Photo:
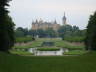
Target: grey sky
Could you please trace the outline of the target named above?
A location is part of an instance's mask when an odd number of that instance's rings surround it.
[[[38,19],[42,18],[45,21],[54,21],[56,19],[59,24],[62,24],[62,17],[64,13],[64,11],[66,12],[67,22],[67,23],[71,25],[75,25],[80,27],[82,29],[86,28],[86,27],[89,17],[90,14],[94,14],[93,13],[96,9],[96,0],[14,0],[10,2],[10,6],[11,5],[9,8],[11,17],[12,17],[14,22],[15,22],[16,26],[17,27],[21,26],[25,28],[26,27],[31,28],[31,25],[32,21],[36,20],[34,19]]]

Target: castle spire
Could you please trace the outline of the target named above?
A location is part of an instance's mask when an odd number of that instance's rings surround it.
[[[65,17],[65,13],[64,11],[64,15]]]
[[[36,23],[38,23],[38,20],[36,18]]]
[[[56,18],[54,21],[54,24],[57,24]]]
[[[63,20],[62,21],[63,25],[66,25],[67,24],[66,19],[67,19],[65,15],[65,11],[64,13]]]

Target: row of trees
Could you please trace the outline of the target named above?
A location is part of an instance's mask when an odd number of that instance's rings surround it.
[[[62,37],[64,39],[66,37],[80,36],[84,36],[85,35],[85,31],[84,30],[80,30],[79,27],[75,26],[67,25],[66,26],[62,26],[57,30],[59,31],[55,31],[51,28],[49,28],[45,30],[41,29],[35,30],[30,29],[32,30],[28,30],[27,28],[18,27],[15,31],[16,38],[17,37],[21,37],[30,35],[31,36],[36,37],[38,34],[38,37],[42,38],[47,37],[53,38],[54,37]]]
[[[9,4],[8,4],[10,0],[0,0],[0,51],[8,52],[8,51],[14,44],[14,24],[11,18],[8,14],[9,12],[6,7],[7,6],[9,6]]]
[[[30,36],[35,37],[37,36],[41,38],[46,37],[56,37],[56,32],[52,29],[50,28],[46,30],[39,29],[37,30],[31,30],[33,29],[28,30],[27,28],[18,27],[15,31],[15,36],[18,37]]]
[[[96,12],[92,15],[91,15],[88,23],[86,37],[85,41],[86,49],[87,50],[96,50]]]
[[[59,36],[63,38],[64,40],[67,36],[67,38],[70,37],[76,37],[80,36],[84,37],[86,32],[86,30],[80,30],[79,27],[75,26],[68,25],[60,27],[59,31],[58,29]]]

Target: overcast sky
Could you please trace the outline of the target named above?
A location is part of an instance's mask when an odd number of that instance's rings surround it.
[[[9,8],[11,17],[12,17],[14,22],[16,25],[16,27],[22,27],[27,28],[25,27],[31,28],[32,21],[34,21],[34,20],[42,18],[45,21],[54,21],[56,19],[59,24],[62,24],[62,19],[64,12],[66,13],[67,21],[67,23],[71,25],[75,25],[80,27],[80,29],[82,29],[86,28],[87,23],[88,25],[88,21],[90,14],[93,14],[96,9],[96,0],[13,0],[10,2],[10,6]]]

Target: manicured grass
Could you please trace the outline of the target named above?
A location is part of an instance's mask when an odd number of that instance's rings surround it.
[[[25,42],[29,42],[33,40],[32,37],[17,37],[16,39],[16,43],[19,42],[20,43]]]
[[[80,36],[82,37],[78,36],[76,37],[65,37],[64,40],[71,42],[84,42],[85,37]]]
[[[53,41],[51,42],[61,41],[63,39],[59,38],[37,38],[36,41]]]
[[[64,52],[64,55],[82,55],[88,52],[89,51],[81,50],[72,50],[68,52]]]
[[[81,50],[85,48],[84,45],[74,45],[69,42],[63,41],[57,41],[55,44],[56,46],[66,48],[71,49],[75,50],[73,49]]]
[[[36,39],[36,41],[33,41],[31,45],[21,46],[16,46],[13,48],[29,48],[40,47],[44,41],[49,41],[54,42],[55,46],[65,48],[73,49],[77,49],[81,50],[84,49],[84,45],[72,45],[71,43],[64,41],[63,41],[59,38],[50,38],[52,39],[48,38],[40,38]]]
[[[28,56],[33,55],[33,54],[26,51],[17,51],[11,50],[13,51],[9,51],[13,54],[22,55],[24,56]]]
[[[22,46],[24,45],[19,46],[15,46],[12,48],[32,48],[42,46],[40,45],[44,42],[40,41],[33,41],[31,45]]]
[[[96,72],[96,52],[92,52],[84,55],[78,56],[46,56],[48,57],[44,56],[34,56],[30,57],[32,56],[28,57],[20,56],[15,55],[7,54],[0,52],[0,72]]]

